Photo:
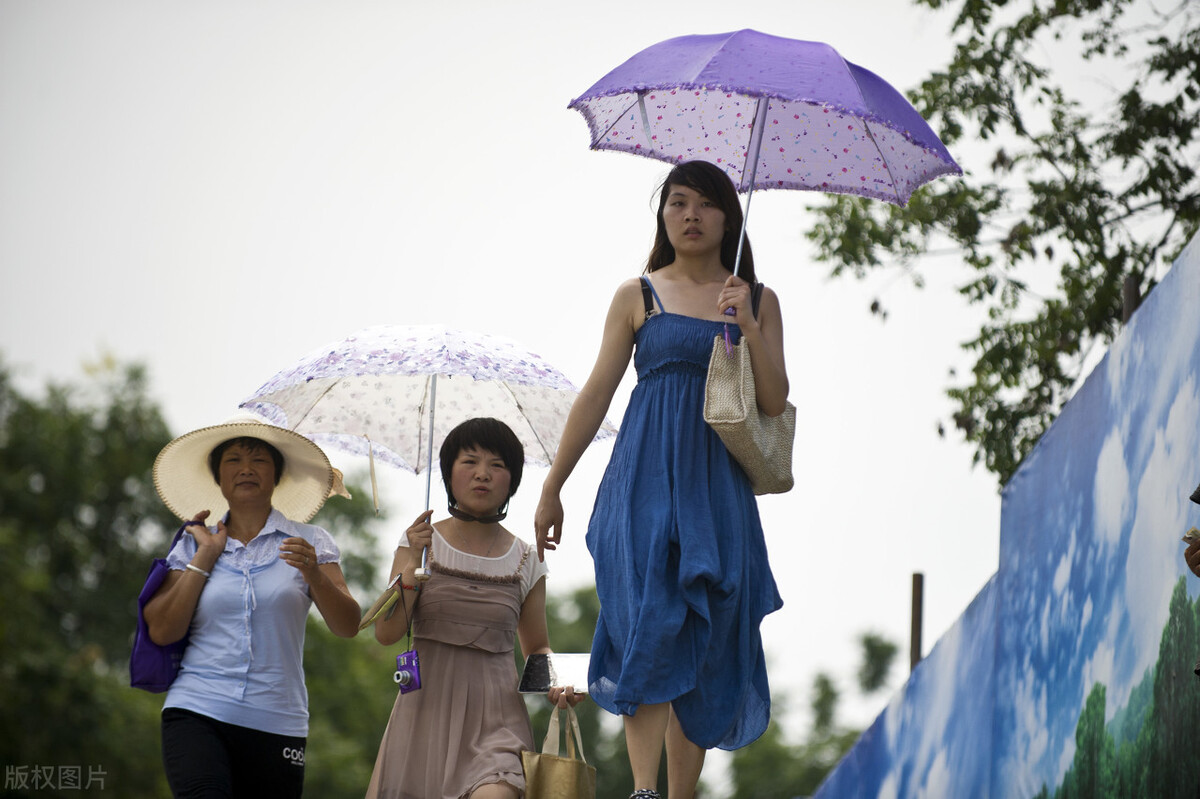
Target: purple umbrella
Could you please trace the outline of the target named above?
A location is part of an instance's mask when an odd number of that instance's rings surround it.
[[[616,68],[568,105],[584,114],[590,128],[592,149],[615,149],[670,162],[703,159],[721,166],[747,198],[747,217],[752,190],[777,188],[856,194],[904,206],[916,188],[943,174],[961,174],[960,168],[922,117],[900,93],[873,73],[846,61],[828,44],[782,38],[747,29],[731,33],[677,37],[649,47]]]

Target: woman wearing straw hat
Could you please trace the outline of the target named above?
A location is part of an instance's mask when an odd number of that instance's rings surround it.
[[[180,671],[167,694],[162,716],[162,750],[167,778],[175,797],[214,796],[300,797],[302,791],[308,715],[302,660],[306,616],[313,602],[333,633],[344,638],[356,635],[360,612],[338,564],[340,553],[328,531],[306,523],[320,509],[334,485],[334,472],[322,450],[303,436],[249,416],[198,430],[171,441],[158,455],[154,467],[155,486],[166,505],[186,523],[186,532],[166,558],[172,572],[143,610],[151,639],[162,646],[190,635]]]

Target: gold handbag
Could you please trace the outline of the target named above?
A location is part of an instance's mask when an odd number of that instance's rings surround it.
[[[707,376],[703,418],[715,431],[748,476],[755,494],[785,493],[794,486],[791,466],[796,414],[795,406],[788,402],[783,413],[774,417],[768,416],[758,408],[749,348],[743,339],[730,348],[723,336],[717,335],[714,340]]]
[[[524,750],[521,754],[526,783],[525,799],[594,799],[596,792],[596,768],[587,764],[584,756],[579,724],[574,708],[568,707],[565,711],[570,723],[564,732],[567,740],[567,757],[559,757],[559,707],[554,707],[541,753]],[[578,744],[578,757],[576,757],[576,744]]]

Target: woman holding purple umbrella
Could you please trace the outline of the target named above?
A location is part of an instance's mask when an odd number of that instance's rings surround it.
[[[708,362],[715,337],[728,328],[732,340],[744,338],[750,350],[759,405],[769,416],[784,412],[788,392],[780,305],[774,292],[764,289],[757,310],[751,298],[756,276],[748,240],[744,241],[739,276],[733,274],[742,215],[734,185],[722,170],[706,161],[679,163],[665,178],[660,192],[656,236],[643,277],[622,283],[610,305],[597,362],[572,408],[555,460],[545,481],[535,519],[539,555],[560,543],[563,518],[560,490],[601,423],[632,355],[639,376],[596,499],[586,538],[594,562],[601,610],[593,642],[589,678],[590,695],[600,706],[623,717],[636,799],[658,798],[656,779],[665,744],[670,799],[693,797],[707,748],[737,749],[751,743],[766,729],[770,715],[770,697],[759,628],[762,619],[782,605],[768,562],[762,527],[750,481],[702,416]]]

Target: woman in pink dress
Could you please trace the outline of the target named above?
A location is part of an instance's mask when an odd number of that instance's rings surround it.
[[[367,795],[368,799],[519,799],[526,790],[520,752],[535,749],[529,718],[520,693],[513,651],[516,638],[524,655],[550,652],[545,613],[545,567],[532,547],[500,525],[521,479],[524,456],[519,440],[503,421],[477,417],[458,426],[447,436],[440,450],[440,465],[447,490],[449,517],[431,524],[432,510],[422,513],[407,530],[392,560],[391,579],[400,576],[401,597],[392,616],[375,621],[376,640],[388,646],[404,641],[419,657],[420,688],[399,693],[381,743]],[[550,700],[561,705],[580,701],[573,690],[551,689]],[[426,546],[431,579],[419,584],[415,574]]]

